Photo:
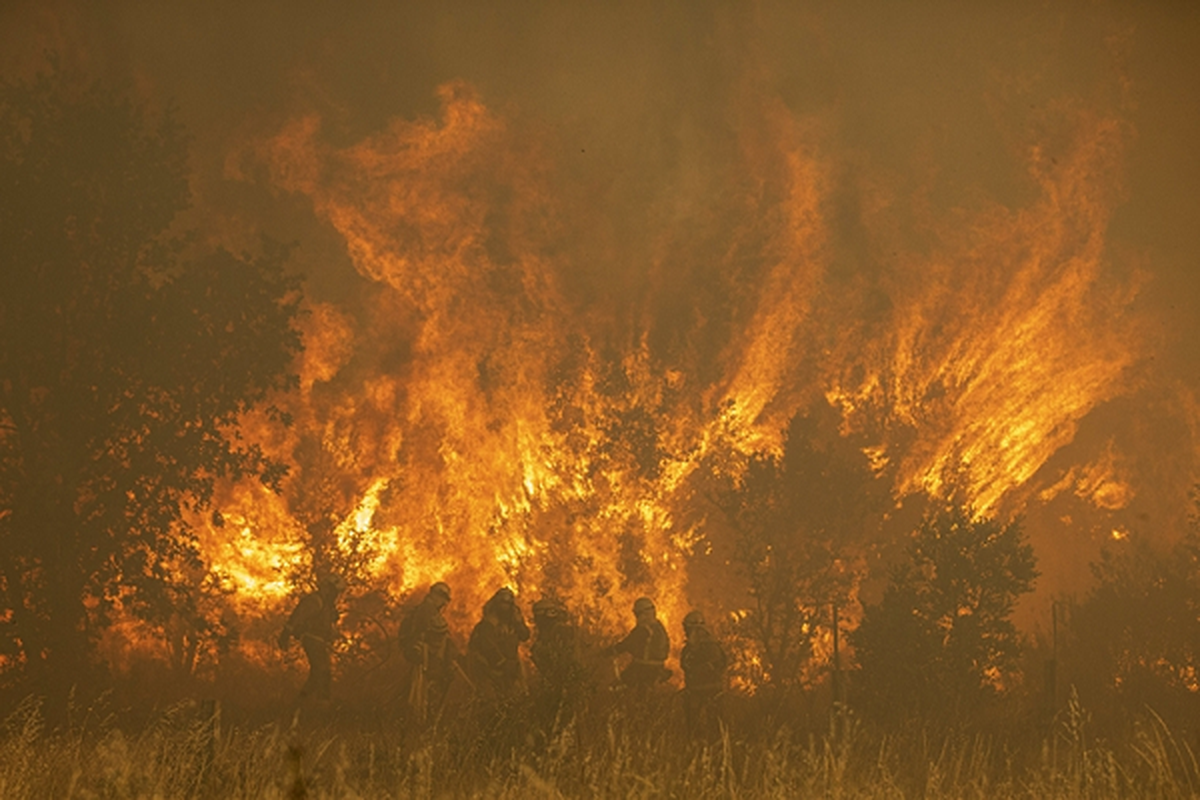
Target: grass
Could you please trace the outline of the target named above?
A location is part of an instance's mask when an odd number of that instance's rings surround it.
[[[39,702],[28,698],[7,717],[0,738],[0,798],[89,798],[574,798],[1189,798],[1200,797],[1200,770],[1191,748],[1150,711],[1116,744],[1092,736],[1086,714],[1074,702],[1051,724],[988,731],[942,730],[915,724],[899,730],[876,730],[847,716],[833,728],[804,731],[759,713],[748,699],[732,699],[731,726],[719,728],[707,742],[685,735],[677,696],[659,695],[631,705],[618,696],[604,696],[566,723],[540,728],[530,706],[518,704],[501,711],[464,710],[455,720],[420,732],[398,720],[337,712],[299,714],[264,724],[222,722],[220,711],[185,702],[157,714],[133,730],[93,708],[52,729],[45,725]]]

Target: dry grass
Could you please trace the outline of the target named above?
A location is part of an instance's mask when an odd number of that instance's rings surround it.
[[[172,707],[132,734],[95,710],[53,731],[43,726],[39,703],[28,699],[7,718],[0,743],[0,797],[13,800],[28,798],[431,798],[454,797],[511,798],[795,798],[1190,798],[1200,796],[1200,770],[1191,749],[1151,713],[1119,743],[1105,743],[1091,737],[1085,715],[1075,703],[1043,732],[933,733],[927,726],[883,734],[844,719],[836,731],[802,733],[745,719],[703,744],[683,736],[676,699],[661,697],[630,708],[616,702],[542,735],[524,707],[513,708],[507,717],[466,714],[458,723],[419,733],[407,726],[338,716],[253,726],[230,724],[190,703]]]

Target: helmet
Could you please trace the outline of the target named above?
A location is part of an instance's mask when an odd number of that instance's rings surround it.
[[[507,587],[502,587],[492,596],[492,601],[500,604],[511,605],[515,603],[515,596],[512,590]]]
[[[549,598],[544,598],[535,602],[532,608],[535,620],[556,621],[563,619],[566,615],[566,609],[558,602]]]
[[[704,627],[706,624],[704,617],[701,611],[697,610],[691,610],[685,617],[683,621],[683,625],[685,629],[693,627]]]
[[[633,612],[637,615],[645,613],[654,613],[656,609],[652,600],[647,597],[640,597],[633,603]]]
[[[319,591],[335,594],[339,594],[346,589],[346,582],[343,577],[335,573],[324,573],[318,575],[317,582]]]
[[[451,591],[449,585],[443,581],[438,581],[430,586],[429,593],[431,595],[439,595],[449,602],[451,598]]]

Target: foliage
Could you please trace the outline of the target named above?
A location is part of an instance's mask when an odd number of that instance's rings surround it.
[[[882,713],[961,717],[975,711],[1013,678],[1020,651],[1019,637],[1010,617],[1017,596],[1030,591],[1037,574],[1032,547],[1024,542],[1019,521],[1002,524],[995,519],[975,518],[969,508],[949,504],[932,510],[914,533],[902,562],[894,566],[881,603],[866,609],[862,623],[850,636],[859,665],[858,680],[866,706]]]
[[[113,91],[55,70],[28,83],[0,85],[0,355],[0,574],[4,612],[0,646],[9,666],[24,662],[30,675],[78,681],[87,667],[89,648],[117,604],[165,624],[187,614],[185,572],[197,566],[196,546],[181,520],[181,506],[205,507],[218,477],[256,474],[274,486],[283,470],[233,431],[238,416],[293,382],[287,371],[301,343],[291,323],[298,310],[298,282],[283,271],[284,249],[269,246],[260,258],[239,257],[221,250],[187,260],[181,240],[168,238],[167,229],[188,201],[186,141],[169,113],[155,119],[144,107]]]
[[[1139,708],[1147,705],[1173,714],[1196,710],[1196,693],[1200,688],[1200,532],[1194,519],[1191,532],[1171,548],[1158,549],[1142,536],[1109,543],[1092,569],[1098,582],[1083,601],[1072,609],[1067,658],[1071,681],[1078,683],[1088,703],[1101,703],[1105,707]]]
[[[735,534],[734,559],[748,581],[750,607],[736,620],[735,633],[751,641],[760,654],[768,683],[784,687],[800,680],[821,626],[828,626],[832,603],[844,603],[855,576],[851,565],[868,529],[868,522],[887,496],[887,481],[875,475],[857,443],[839,434],[833,410],[823,405],[796,416],[788,427],[781,458],[759,453],[749,458],[737,480],[716,498]]]

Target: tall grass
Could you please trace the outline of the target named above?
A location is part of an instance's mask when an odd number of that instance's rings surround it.
[[[45,726],[39,702],[27,699],[6,718],[0,738],[0,797],[13,800],[52,798],[551,798],[1063,798],[1200,798],[1200,769],[1191,747],[1149,711],[1119,743],[1093,736],[1086,714],[1075,701],[1051,724],[976,732],[914,724],[900,730],[876,730],[846,715],[823,729],[806,731],[742,713],[702,742],[684,732],[677,699],[665,694],[632,704],[617,695],[544,728],[527,706],[472,711],[419,732],[408,725],[338,713],[299,714],[263,725],[223,723],[218,709],[185,703],[167,709],[133,731],[94,709],[52,730]]]

